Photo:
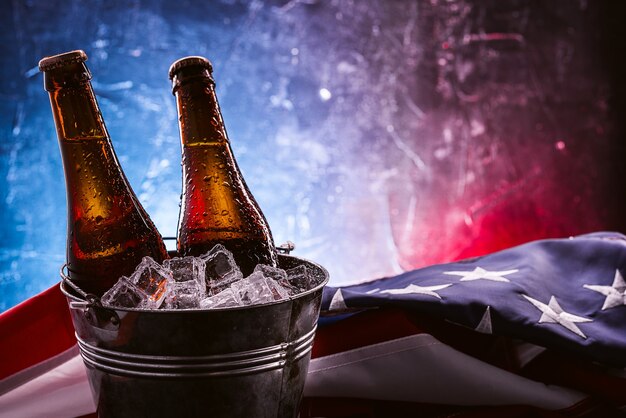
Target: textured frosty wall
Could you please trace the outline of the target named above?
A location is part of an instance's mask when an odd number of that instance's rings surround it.
[[[599,9],[582,1],[350,1],[140,1],[4,1],[0,32],[2,57],[0,93],[0,309],[7,308],[56,282],[65,251],[65,193],[61,161],[46,92],[36,65],[42,56],[83,48],[88,54],[93,84],[119,158],[132,185],[163,235],[175,236],[180,188],[180,153],[175,104],[169,89],[166,70],[175,59],[188,55],[203,55],[213,61],[218,92],[234,151],[248,183],[270,222],[277,244],[292,239],[297,245],[296,255],[316,260],[328,268],[335,284],[380,277],[414,267],[482,253],[536,238],[569,235],[613,226],[608,195],[614,150],[608,99],[611,86],[597,48]]]

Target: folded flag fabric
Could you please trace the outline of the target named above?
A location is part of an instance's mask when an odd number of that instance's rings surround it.
[[[309,398],[304,404],[313,412],[308,416],[349,416],[357,410],[361,416],[383,416],[390,407],[402,405],[407,417],[418,412],[422,416],[545,416],[547,410],[553,416],[621,416],[626,410],[626,284],[623,277],[626,272],[626,236],[617,233],[601,232],[572,238],[537,241],[481,257],[414,270],[397,276],[340,288],[327,287],[323,293],[322,316],[305,391]],[[330,410],[338,408],[337,398],[343,398],[344,415],[333,415]],[[372,406],[364,412],[364,405]]]
[[[483,333],[502,335],[547,347],[575,353],[600,363],[623,368],[626,364],[626,237],[613,233],[595,233],[574,238],[537,241],[481,257],[419,269],[396,276],[349,287],[325,289],[322,305],[322,311],[383,307],[405,308],[432,315]]]
[[[322,312],[306,383],[301,417],[391,417],[395,416],[454,417],[505,416],[603,417],[622,416],[626,411],[626,283],[626,235],[604,231],[574,238],[537,241],[481,257],[419,269],[396,276],[339,288],[327,287],[323,293]],[[57,286],[0,315],[0,354],[4,360],[0,366],[0,417],[75,417],[96,411],[89,393],[85,372],[77,353],[65,302]]]
[[[603,417],[624,416],[623,406],[626,402],[626,380],[623,372],[583,361],[578,357],[515,340],[476,332],[439,319],[395,309],[380,309],[365,312],[319,329],[307,378],[301,417],[561,417]]]

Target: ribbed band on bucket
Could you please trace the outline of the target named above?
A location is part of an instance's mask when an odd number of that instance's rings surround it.
[[[42,58],[39,62],[39,67],[40,71],[47,71],[55,69],[73,63],[78,63],[86,61],[87,57],[86,53],[82,50],[76,50],[56,55]]]
[[[180,59],[176,61],[171,65],[168,73],[169,75],[169,80],[173,79],[174,75],[181,69],[186,67],[197,66],[209,69],[209,73],[212,73],[212,65],[209,60],[203,57],[199,56],[189,56]]]

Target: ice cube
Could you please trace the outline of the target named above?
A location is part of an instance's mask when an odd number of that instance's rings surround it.
[[[269,287],[272,292],[273,297],[275,301],[284,300],[288,299],[291,294],[289,289],[279,284],[276,280],[267,277],[266,281]]]
[[[204,270],[205,266],[204,261],[200,258],[188,256],[189,257],[177,257],[165,260],[163,266],[171,271],[173,281],[176,282],[194,281],[198,282],[200,288],[203,292],[205,288],[205,274]]]
[[[148,295],[148,300],[144,303],[145,307],[157,309],[163,301],[168,279],[172,281],[172,276],[170,271],[159,264],[150,257],[145,256],[137,267],[129,279],[135,286]]]
[[[251,279],[260,273],[265,280],[272,293],[273,297],[275,301],[287,299],[292,293],[289,288],[294,288],[287,281],[287,275],[285,271],[279,268],[267,265],[260,264],[255,267],[253,274],[247,279]],[[280,281],[288,283],[285,287],[279,284]],[[293,294],[297,293],[297,289],[294,289]]]
[[[132,308],[140,307],[145,298],[147,300],[147,295],[139,289],[126,277],[122,276],[108,291],[104,293],[101,299],[101,304],[115,307]]]
[[[280,300],[288,299],[289,295],[290,295],[288,289],[284,288],[283,286],[279,285],[277,281],[264,275],[262,272],[257,270],[252,274],[243,280],[247,280],[253,284],[257,281],[263,281],[267,286],[271,292],[273,300],[277,301]],[[263,283],[256,285],[264,289],[264,284]],[[264,303],[268,300],[263,300]],[[283,270],[283,274],[286,276]]]
[[[297,293],[301,293],[310,289],[315,286],[315,278],[310,270],[303,265],[300,265],[296,267],[288,270],[286,270],[287,278],[287,282],[292,286],[297,289]],[[278,282],[282,285],[284,285],[284,282],[280,281]]]
[[[243,275],[236,264],[232,254],[224,246],[217,244],[211,251],[200,257],[204,261],[205,279],[207,290],[209,294],[216,294],[220,292],[233,282],[242,279]]]
[[[170,309],[186,309],[197,308],[201,299],[205,297],[204,287],[201,288],[197,280],[189,280],[185,281],[168,281],[164,304],[163,308]]]
[[[279,268],[267,265],[259,264],[255,267],[254,272],[261,272],[264,276],[264,277],[273,279],[277,281],[283,279],[287,279],[287,275],[284,270]]]
[[[209,258],[214,254],[218,252],[223,251],[229,252],[224,245],[220,244],[216,244],[213,248],[204,254],[199,257],[202,258]]]
[[[288,291],[289,295],[296,295],[300,293],[300,289],[297,287],[291,284],[288,279],[281,279],[275,282],[277,283],[277,284],[287,291]]]
[[[227,288],[227,289],[215,295],[207,297],[199,302],[200,308],[204,309],[221,308],[228,307],[241,306],[242,305],[231,288]]]
[[[261,272],[253,272],[248,278],[237,281],[231,284],[230,286],[234,293],[244,305],[250,305],[274,301],[274,296]]]

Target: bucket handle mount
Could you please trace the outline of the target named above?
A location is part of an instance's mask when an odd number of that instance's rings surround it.
[[[110,330],[118,330],[121,322],[115,310],[105,308],[102,304],[99,297],[93,294],[85,292],[72,281],[66,273],[67,267],[65,263],[61,268],[60,273],[63,283],[76,292],[84,300],[70,300],[69,305],[70,309],[82,312],[85,318],[92,326],[103,329]]]

